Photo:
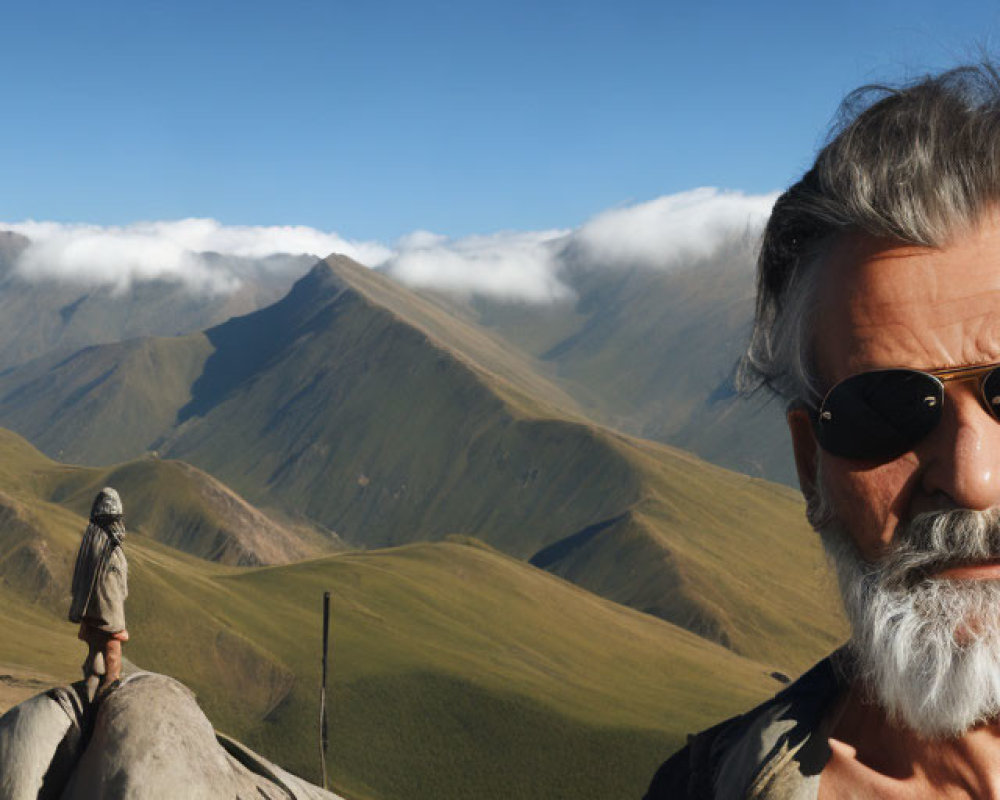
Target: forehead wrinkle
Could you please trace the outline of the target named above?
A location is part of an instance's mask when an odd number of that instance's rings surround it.
[[[854,327],[844,343],[849,354],[847,362],[853,372],[875,367],[907,367],[927,370],[975,365],[1000,361],[1000,318],[987,314],[977,314],[956,319],[952,322],[928,327],[918,332],[902,321],[895,323],[886,321],[891,315],[891,307],[885,309],[877,321],[865,322],[852,320]],[[966,305],[962,300],[948,304],[957,307]]]
[[[818,375],[828,385],[860,371],[894,367],[931,369],[1000,362],[1000,219],[993,229],[974,231],[943,248],[898,246],[862,235],[847,238],[825,259],[819,285],[812,348]]]

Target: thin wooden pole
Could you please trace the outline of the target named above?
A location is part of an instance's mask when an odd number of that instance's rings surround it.
[[[330,591],[325,591],[323,599],[323,634],[322,657],[322,678],[320,696],[320,751],[322,770],[323,786],[324,790],[328,789],[326,758],[328,747],[328,733],[326,703],[326,692],[328,665],[328,652],[330,605]]]

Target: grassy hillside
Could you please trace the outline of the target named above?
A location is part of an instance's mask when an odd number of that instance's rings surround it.
[[[0,466],[0,485],[48,502],[86,519],[94,496],[102,486],[114,485],[127,500],[127,518],[130,529],[174,548],[219,563],[247,566],[287,563],[345,548],[335,535],[303,520],[271,517],[256,509],[219,481],[186,463],[147,458],[100,469],[63,465],[46,458],[19,436],[0,428]],[[15,520],[24,518],[26,508],[8,495],[8,509]],[[34,553],[43,546],[40,538],[25,535]],[[0,512],[4,509],[4,495],[0,493]]]
[[[509,404],[530,414],[555,414],[561,417],[579,416],[580,408],[572,396],[546,375],[540,363],[519,349],[511,349],[502,338],[496,337],[479,325],[466,322],[462,317],[446,311],[419,294],[387,278],[381,273],[361,266],[345,257],[331,256],[325,262],[340,280],[374,305],[389,311],[400,320],[425,334],[428,338],[447,350],[460,356],[465,364],[478,373]]]
[[[531,562],[599,594],[670,621],[750,657],[770,661],[793,673],[811,664],[816,651],[831,650],[847,635],[835,585],[815,535],[803,521],[804,511],[800,495],[791,489],[712,466],[664,445],[620,437],[615,444],[644,472],[645,496],[626,513],[585,530],[536,554]]]
[[[193,687],[215,724],[300,774],[315,779],[321,597],[331,590],[334,608],[330,770],[337,790],[357,800],[490,797],[639,797],[657,764],[691,730],[751,705],[779,687],[768,675],[773,666],[745,659],[665,622],[619,606],[469,539],[331,556],[282,567],[240,569],[190,557],[140,534],[127,539],[130,576],[128,657],[144,667],[173,674]],[[0,639],[0,668],[20,674],[74,680],[83,654],[72,625],[64,621],[71,559],[85,519],[45,499],[53,466],[9,436],[0,452],[0,490],[23,523],[0,525],[0,592],[8,635]],[[39,544],[49,568],[30,573],[8,559],[28,540]]]

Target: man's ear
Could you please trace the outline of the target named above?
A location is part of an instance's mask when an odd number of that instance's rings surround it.
[[[809,412],[800,406],[790,406],[785,417],[791,434],[796,467],[800,486],[803,495],[808,499],[813,495],[816,485],[818,446]]]

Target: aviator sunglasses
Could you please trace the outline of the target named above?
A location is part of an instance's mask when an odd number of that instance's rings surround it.
[[[1000,420],[1000,363],[984,365],[923,371],[899,368],[869,371],[850,376],[832,387],[812,414],[818,443],[827,452],[844,458],[874,460],[890,460],[912,449],[934,429],[941,420],[944,401],[944,382],[977,380],[981,403],[995,419]]]

